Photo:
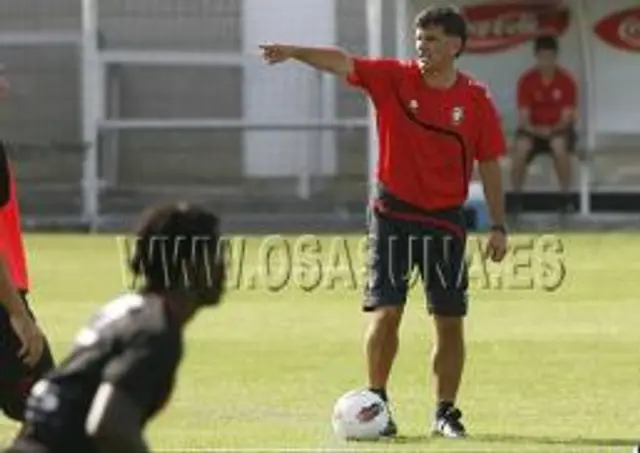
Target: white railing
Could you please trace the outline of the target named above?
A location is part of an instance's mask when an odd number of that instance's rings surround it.
[[[83,41],[81,34],[77,32],[53,30],[44,29],[37,31],[20,31],[0,32],[0,48],[5,48],[16,47],[25,48],[27,52],[36,48],[53,48],[58,47],[65,48],[80,49]],[[82,151],[77,143],[56,143],[45,140],[20,140],[19,143],[13,143],[5,138],[4,139],[9,148],[23,150],[28,149],[32,150],[36,148],[47,149],[59,149],[80,154]],[[69,184],[54,182],[41,183],[38,183],[38,189],[51,193],[63,191],[69,189]],[[2,70],[4,71],[4,64],[2,64]],[[19,82],[15,84],[19,86]]]
[[[83,32],[82,36],[83,74],[83,139],[88,145],[84,171],[83,193],[84,197],[84,219],[96,227],[101,218],[99,196],[103,183],[98,177],[98,144],[101,136],[117,135],[120,131],[143,130],[196,130],[241,129],[245,131],[298,131],[305,130],[319,132],[318,147],[324,146],[323,133],[343,129],[366,128],[372,125],[367,118],[336,119],[322,100],[329,102],[333,98],[332,83],[326,76],[318,73],[318,83],[321,102],[318,108],[318,117],[309,119],[283,120],[276,117],[265,121],[258,121],[249,119],[191,118],[170,119],[162,118],[145,118],[125,119],[108,117],[105,106],[108,93],[107,69],[109,65],[124,65],[151,66],[155,65],[180,67],[193,66],[203,67],[236,65],[246,67],[257,62],[258,54],[143,50],[101,49],[99,45],[98,0],[83,0]],[[303,199],[309,198],[311,191],[312,167],[312,156],[305,156],[305,163],[298,177],[298,196]],[[305,150],[309,155],[314,150]]]

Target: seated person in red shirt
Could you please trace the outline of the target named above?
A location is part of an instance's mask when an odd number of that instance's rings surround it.
[[[561,191],[564,195],[561,210],[565,211],[571,209],[569,192],[571,183],[571,154],[574,149],[576,135],[574,127],[576,119],[577,89],[576,83],[570,73],[558,65],[557,58],[559,49],[556,38],[549,36],[542,36],[535,41],[536,66],[523,74],[518,81],[517,98],[520,122],[515,144],[515,154],[512,160],[512,188],[519,204],[519,195],[524,184],[528,164],[539,154],[550,153],[553,158]]]

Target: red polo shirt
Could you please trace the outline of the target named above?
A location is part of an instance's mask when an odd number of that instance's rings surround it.
[[[497,159],[505,153],[506,146],[497,111],[485,86],[467,75],[459,73],[456,83],[449,89],[435,89],[426,85],[416,61],[404,61],[393,59],[378,59],[354,58],[354,71],[346,77],[349,83],[366,91],[376,107],[379,144],[379,154],[376,169],[377,181],[392,195],[402,201],[421,209],[434,210],[459,207],[466,201],[469,183],[475,161]]]
[[[15,182],[10,164],[4,150],[4,145],[0,142],[0,253],[4,255],[9,268],[9,272],[14,284],[18,289],[27,291],[29,288],[29,281],[27,269],[27,263],[22,236],[20,215],[19,210]]]
[[[534,68],[524,73],[519,79],[517,89],[517,95],[518,109],[529,109],[529,121],[534,126],[540,126],[553,127],[561,120],[562,111],[566,108],[576,108],[577,100],[577,88],[574,80],[570,73],[561,68],[557,70],[554,77],[548,82],[544,81],[540,72]]]

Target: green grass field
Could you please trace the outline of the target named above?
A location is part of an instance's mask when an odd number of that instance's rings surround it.
[[[333,440],[329,421],[333,402],[341,393],[364,384],[364,364],[361,344],[366,319],[359,310],[361,288],[318,289],[309,293],[291,286],[276,294],[263,289],[231,290],[223,306],[199,317],[187,330],[187,351],[171,406],[149,426],[148,437],[155,451],[199,449],[306,449],[507,452],[630,451],[640,438],[640,285],[640,234],[569,234],[562,236],[566,277],[558,291],[475,288],[468,321],[468,360],[460,401],[472,439],[461,441],[434,440],[426,436],[433,406],[428,375],[431,326],[419,290],[413,292],[401,334],[401,347],[390,387],[395,413],[402,435],[396,442],[345,444]],[[75,333],[93,310],[125,289],[117,240],[112,236],[29,235],[28,244],[33,285],[32,302],[59,358],[67,352]],[[247,251],[247,274],[256,263],[258,240],[253,238]],[[16,427],[0,418],[0,442],[7,442]],[[349,246],[355,246],[359,238],[353,236]],[[489,270],[493,275],[500,268],[491,265]]]

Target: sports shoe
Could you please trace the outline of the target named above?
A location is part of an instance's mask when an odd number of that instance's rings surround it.
[[[450,407],[434,421],[432,434],[442,436],[448,438],[463,438],[467,436],[466,430],[464,426],[461,422],[462,414],[460,410],[454,407]]]
[[[383,437],[394,437],[398,434],[398,429],[396,424],[392,416],[390,408],[388,404],[387,403],[387,408],[389,415],[389,420],[386,427],[384,429],[381,433],[382,438]]]
[[[562,199],[558,208],[560,215],[568,215],[573,214],[578,211],[572,199],[571,195],[564,195]]]

